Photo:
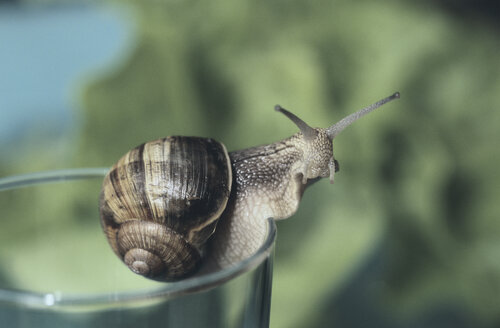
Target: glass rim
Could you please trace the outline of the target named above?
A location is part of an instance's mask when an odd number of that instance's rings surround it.
[[[10,303],[33,307],[48,308],[66,308],[92,306],[98,305],[111,306],[123,305],[132,302],[164,300],[208,290],[224,283],[255,268],[271,256],[277,234],[275,221],[271,218],[267,218],[268,229],[266,238],[255,254],[232,266],[218,271],[188,278],[177,282],[167,283],[163,286],[150,288],[146,288],[130,291],[125,291],[94,293],[71,293],[51,292],[47,293],[35,292],[19,289],[0,289],[0,303]],[[31,173],[0,178],[0,192],[3,191],[44,184],[104,177],[110,168],[75,168],[69,169],[46,171]]]

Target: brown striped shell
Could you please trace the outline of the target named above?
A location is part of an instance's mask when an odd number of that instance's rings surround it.
[[[123,156],[111,169],[104,179],[100,199],[100,211],[102,227],[113,250],[127,265],[134,272],[155,280],[171,281],[180,279],[194,271],[200,262],[205,242],[214,232],[218,219],[224,210],[230,194],[232,178],[229,156],[223,144],[211,139],[174,136],[145,143],[133,149]]]

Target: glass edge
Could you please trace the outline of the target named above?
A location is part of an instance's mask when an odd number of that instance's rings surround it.
[[[166,283],[164,287],[143,289],[135,291],[128,291],[88,294],[64,294],[56,292],[52,293],[37,293],[19,290],[0,289],[0,303],[6,303],[45,308],[67,308],[103,305],[114,306],[132,302],[163,300],[204,291],[214,288],[240,275],[250,271],[262,263],[272,254],[277,232],[276,225],[274,219],[267,218],[268,230],[266,238],[256,253],[235,265],[222,270],[190,278],[174,283]],[[36,184],[53,183],[75,180],[104,177],[110,168],[77,168],[39,172],[0,178],[0,191],[31,186]]]
[[[30,173],[26,174],[9,176],[0,178],[0,191],[4,191],[17,188],[26,187],[38,184],[60,182],[71,180],[77,180],[82,179],[103,177],[109,170],[109,168],[101,167],[96,168],[80,168],[57,170],[46,171]]]

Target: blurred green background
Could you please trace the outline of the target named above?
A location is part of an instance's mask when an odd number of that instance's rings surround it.
[[[175,134],[211,137],[224,142],[230,151],[279,140],[297,132],[293,124],[272,109],[278,103],[314,126],[326,127],[350,113],[398,90],[402,97],[352,125],[334,140],[334,153],[341,167],[333,186],[322,180],[306,191],[298,213],[278,226],[270,327],[495,327],[500,325],[500,201],[498,165],[500,154],[496,143],[500,138],[500,16],[497,3],[485,1],[234,1],[141,1],[98,4],[92,2],[0,1],[0,77],[0,176],[72,167],[109,166],[130,148],[152,139]],[[95,220],[81,225],[98,225],[97,197],[77,190],[64,191],[65,205],[55,210],[60,215],[95,216]],[[25,27],[35,21],[60,23],[45,30]],[[0,199],[1,215],[7,217],[13,204],[7,199]],[[48,202],[47,197],[32,197],[33,207]],[[76,26],[74,17],[89,14]],[[1,268],[0,277],[8,274]]]

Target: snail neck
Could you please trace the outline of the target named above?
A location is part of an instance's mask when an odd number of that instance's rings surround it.
[[[233,174],[233,183],[230,197],[225,210],[217,224],[217,228],[211,239],[209,253],[213,261],[209,262],[219,268],[227,267],[244,259],[255,253],[264,241],[267,231],[267,219],[271,217],[275,219],[284,219],[294,214],[297,209],[304,190],[311,182],[302,184],[301,161],[303,153],[299,146],[302,139],[299,134],[279,142],[250,148],[229,153]]]
[[[301,146],[303,142],[300,133],[281,141],[270,144],[232,152],[230,154],[235,189],[234,200],[239,207],[247,207],[242,210],[254,219],[265,221],[267,218],[282,219],[287,218],[295,213],[307,184],[302,184],[302,160],[304,155]]]

